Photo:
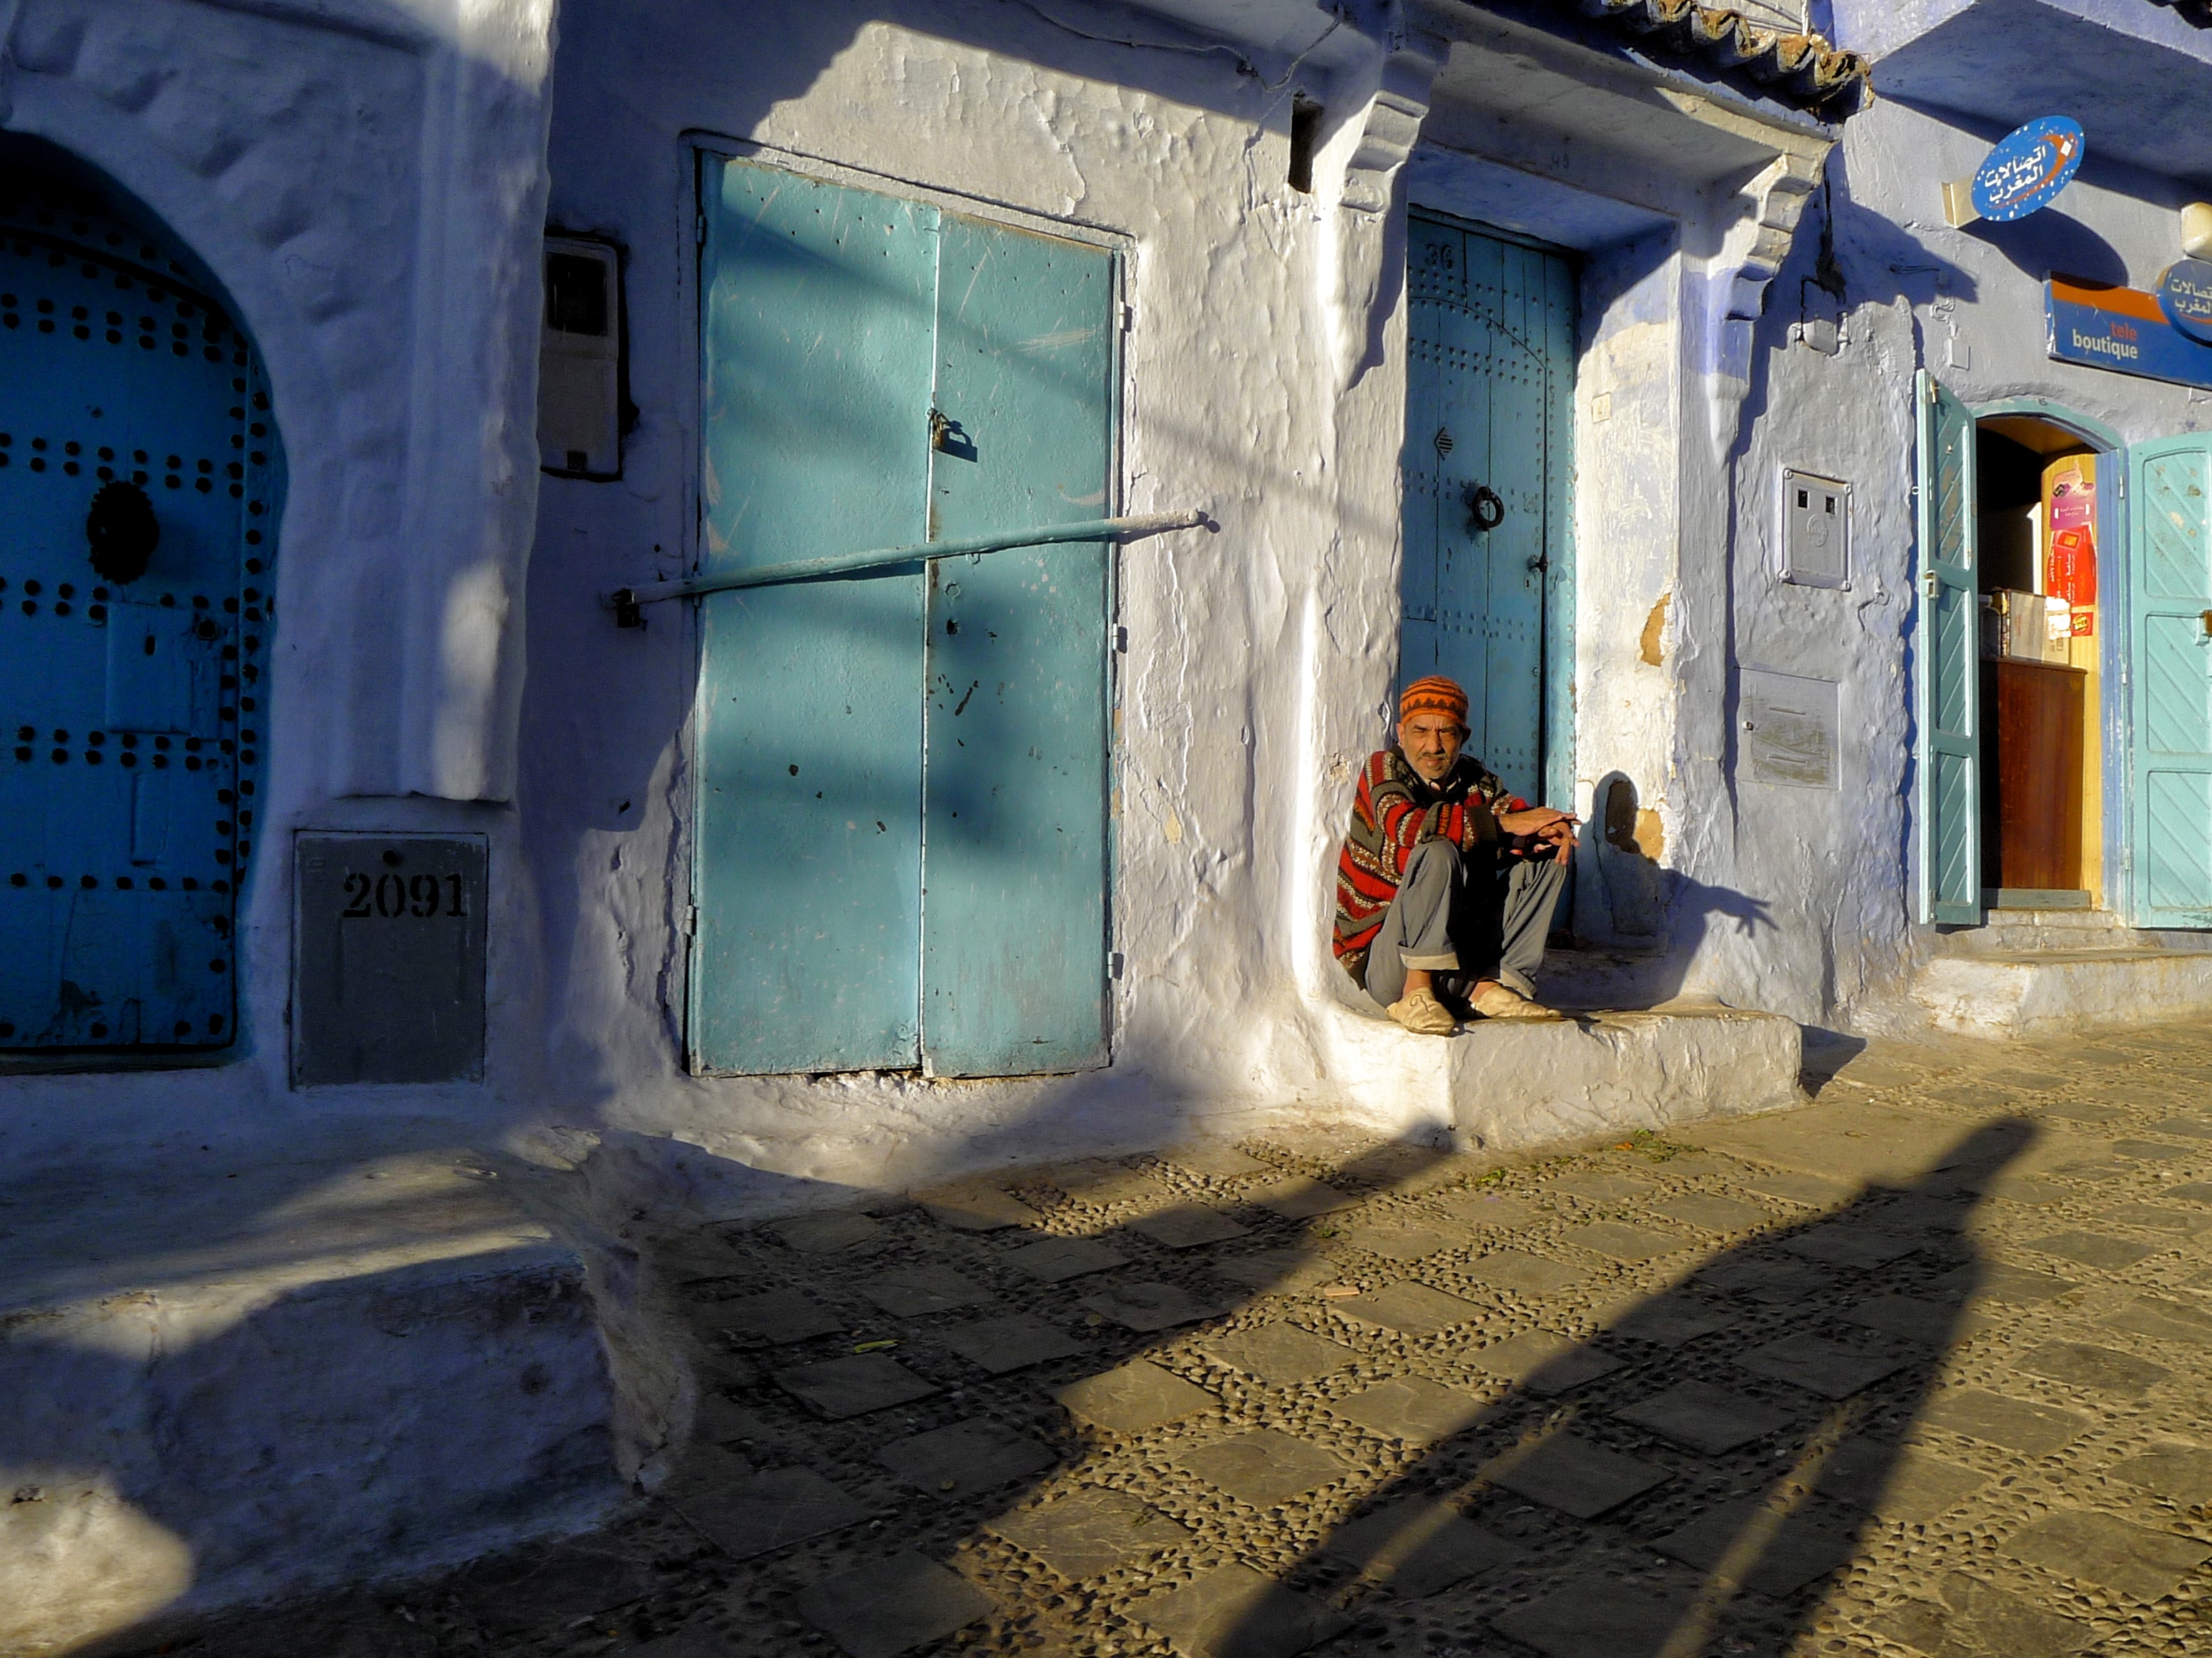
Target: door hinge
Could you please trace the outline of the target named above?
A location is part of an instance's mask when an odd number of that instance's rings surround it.
[[[1931,568],[1923,573],[1923,585],[1925,595],[1932,598],[1939,597],[1940,580],[1937,573]]]
[[[1128,648],[1129,635],[1127,627],[1116,624],[1109,627],[1109,649],[1115,653],[1126,653]]]
[[[1121,331],[1126,333],[1133,331],[1135,313],[1133,304],[1125,301],[1118,303],[1117,311],[1118,325]]]
[[[697,933],[698,908],[696,903],[687,904],[684,923],[684,935],[688,938],[696,938]]]
[[[708,238],[708,216],[702,210],[695,216],[695,238],[696,246],[702,247],[705,246]]]
[[[1125,967],[1125,957],[1122,952],[1112,951],[1108,953],[1107,963],[1109,976],[1117,981],[1122,978]]]

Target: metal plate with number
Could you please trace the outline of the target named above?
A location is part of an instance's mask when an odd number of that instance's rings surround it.
[[[324,833],[299,835],[295,852],[295,956],[293,1012],[293,1069],[295,1085],[479,1081],[483,1068],[488,850],[482,836]]]

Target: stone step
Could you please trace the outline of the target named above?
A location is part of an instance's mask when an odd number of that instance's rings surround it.
[[[562,1240],[521,1198],[535,1171],[455,1146],[394,1152],[387,1149],[271,1161],[267,1146],[179,1152],[166,1167],[49,1169],[0,1193],[0,1476],[15,1499],[0,1506],[0,1652],[69,1650],[153,1617],[291,1594],[315,1587],[459,1561],[518,1540],[593,1524],[620,1498],[618,1402],[622,1317],[605,1328],[605,1285],[635,1275],[591,1270],[595,1248]]]
[[[2133,948],[2048,950],[2024,953],[1936,956],[1915,979],[1911,996],[1942,1030],[2004,1039],[2057,1035],[2071,1032],[2197,1018],[2212,1013],[2212,951]]]
[[[1942,935],[1939,948],[1944,955],[1981,957],[2010,957],[2087,949],[2164,950],[2178,954],[2212,950],[2212,933],[2140,931],[2128,926],[2110,911],[2082,908],[2054,910],[1989,910],[1984,926],[1956,929]]]
[[[1675,1000],[1644,1011],[1583,1014],[1557,1022],[1480,1021],[1449,1038],[1413,1035],[1382,1017],[1346,1004],[1331,1008],[1329,1072],[1367,1112],[1371,1127],[1404,1137],[1446,1136],[1468,1150],[1524,1150],[1622,1131],[1646,1129],[1801,1102],[1802,1031],[1788,1017],[1705,1001]]]

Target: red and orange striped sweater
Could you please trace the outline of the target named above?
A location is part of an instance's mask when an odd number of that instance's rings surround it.
[[[1470,756],[1462,755],[1443,779],[1432,785],[1417,773],[1397,747],[1373,754],[1363,770],[1338,868],[1333,950],[1353,980],[1363,986],[1369,952],[1415,847],[1429,839],[1448,839],[1467,852],[1500,838],[1493,811],[1524,810],[1525,803],[1507,793],[1502,780]]]

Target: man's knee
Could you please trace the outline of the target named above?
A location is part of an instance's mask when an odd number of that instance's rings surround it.
[[[1418,878],[1449,878],[1456,875],[1461,866],[1462,855],[1455,843],[1442,839],[1433,839],[1419,843],[1409,856],[1401,886],[1413,884]]]

